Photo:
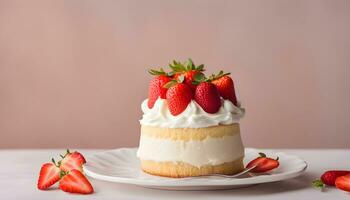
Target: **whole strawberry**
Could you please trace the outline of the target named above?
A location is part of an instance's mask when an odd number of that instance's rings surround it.
[[[234,83],[231,77],[228,76],[228,74],[223,74],[223,72],[221,71],[218,76],[218,78],[214,79],[212,82],[217,88],[221,96],[225,99],[226,99],[230,100],[233,104],[237,106],[237,100],[235,92]],[[221,72],[221,76],[220,74]]]
[[[158,75],[151,80],[149,84],[148,101],[148,107],[152,109],[155,103],[158,98],[159,97],[163,99],[167,98],[166,97],[167,88],[164,87],[164,85],[170,81],[171,81],[171,78],[166,75]]]
[[[327,171],[321,175],[320,180],[317,180],[313,181],[313,185],[318,188],[322,188],[326,185],[331,186],[335,186],[335,183],[337,178],[345,175],[350,174],[350,171],[340,170],[329,170],[331,171]]]
[[[194,70],[189,70],[191,71],[187,71],[183,73],[179,73],[175,74],[174,78],[177,79],[181,75],[183,75],[185,80],[183,81],[194,91],[198,85],[194,84],[195,80],[195,77],[199,74],[204,74],[200,71]]]
[[[169,88],[167,91],[166,96],[167,101],[169,110],[171,114],[175,116],[180,114],[181,113],[186,109],[192,98],[192,92],[190,88],[187,84],[181,83],[177,83]]]
[[[221,106],[221,101],[218,90],[217,89],[212,83],[208,82],[201,82],[196,88],[194,96],[195,101],[201,106],[204,111],[208,113],[213,113],[211,114],[218,112]]]
[[[199,74],[204,76],[204,74],[202,73],[204,70],[204,66],[203,64],[198,66],[195,65],[191,59],[188,59],[188,61],[184,63],[178,62],[174,60],[172,64],[169,64],[170,68],[174,71],[172,72],[175,73],[174,78],[175,80],[179,80],[178,78],[181,76],[185,77],[184,78],[184,83],[186,84],[194,91],[198,83],[196,83],[195,78],[195,76],[199,75]]]

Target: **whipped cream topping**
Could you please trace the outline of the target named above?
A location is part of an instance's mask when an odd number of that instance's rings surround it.
[[[142,102],[141,108],[144,114],[140,122],[143,125],[172,128],[200,128],[213,126],[220,125],[226,125],[236,123],[243,117],[245,113],[245,109],[241,107],[239,103],[236,107],[231,101],[227,100],[221,99],[221,107],[217,113],[212,114],[205,112],[193,99],[189,104],[185,110],[177,116],[173,116],[170,112],[168,108],[167,101],[164,99],[158,98],[155,103],[154,107],[151,109],[147,106],[148,98]]]
[[[144,160],[150,160],[158,162],[182,162],[190,164],[194,166],[199,167],[206,165],[217,165],[233,161],[244,156],[244,148],[241,139],[240,134],[228,135],[217,138],[209,137],[201,141],[192,140],[188,141],[174,140],[164,140],[166,139],[152,137],[141,133],[140,144],[137,153],[138,157]]]

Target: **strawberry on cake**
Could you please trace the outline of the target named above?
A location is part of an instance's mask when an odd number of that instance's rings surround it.
[[[144,100],[141,107],[144,114],[140,121],[141,127],[141,132],[139,148],[137,154],[141,161],[141,169],[150,174],[169,177],[186,177],[213,174],[234,174],[243,170],[244,147],[242,143],[240,134],[239,121],[244,115],[244,110],[237,101],[233,80],[229,77],[229,73],[219,72],[208,77],[204,76],[204,65],[196,66],[191,59],[184,63],[174,61],[169,66],[172,71],[166,72],[162,69],[149,71],[154,77],[150,82],[148,99]]]

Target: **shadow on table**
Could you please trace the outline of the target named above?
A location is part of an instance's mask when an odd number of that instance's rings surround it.
[[[165,198],[173,195],[179,198],[184,197],[189,198],[194,197],[192,198],[208,197],[212,196],[213,197],[228,196],[232,195],[237,196],[249,196],[264,195],[280,193],[306,189],[312,187],[311,183],[318,175],[311,172],[305,172],[303,175],[296,178],[278,182],[272,183],[265,183],[243,188],[234,189],[226,190],[202,191],[175,191],[165,190],[149,189],[135,186],[120,184],[112,184],[98,181],[101,188],[111,189],[125,194],[125,195],[142,198],[150,197]]]

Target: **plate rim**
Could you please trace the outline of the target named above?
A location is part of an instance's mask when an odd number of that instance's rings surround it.
[[[253,176],[248,178],[233,178],[214,179],[209,182],[204,181],[198,178],[191,179],[191,182],[186,181],[186,178],[171,178],[163,177],[163,180],[141,179],[125,177],[112,176],[96,173],[90,170],[89,169],[88,163],[83,166],[84,173],[90,177],[96,179],[111,182],[128,184],[142,186],[172,187],[193,187],[224,186],[233,186],[248,185],[264,183],[275,182],[284,180],[294,178],[300,175],[305,172],[308,166],[307,162],[299,157],[295,155],[285,153],[280,151],[276,151],[269,149],[249,148],[249,147],[244,149],[247,151],[262,151],[286,156],[291,157],[300,161],[304,166],[294,170],[292,170],[278,174]],[[104,154],[111,151],[121,151],[125,150],[130,151],[136,151],[138,147],[129,148],[125,147],[122,148],[112,149],[99,152],[91,154],[86,157],[88,162],[89,158],[95,156],[99,154]]]

